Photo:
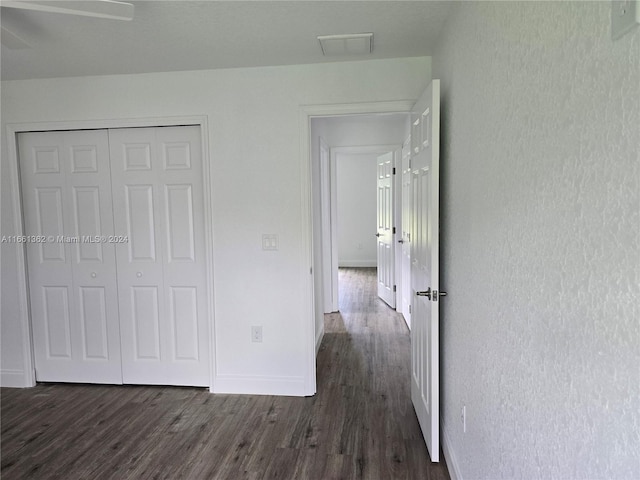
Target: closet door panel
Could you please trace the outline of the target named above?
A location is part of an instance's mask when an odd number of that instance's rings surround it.
[[[123,375],[125,383],[188,385],[209,386],[208,319],[206,314],[203,199],[202,188],[202,163],[199,127],[163,127],[157,128],[116,129],[109,131],[116,232],[128,237],[128,242],[117,246],[118,287],[120,294],[120,318],[122,331]]]
[[[108,241],[113,232],[108,143],[106,130],[25,133],[19,135],[19,152],[26,235],[37,236],[38,241],[27,243],[27,256],[36,376],[37,381],[100,383],[122,383],[120,345],[114,248]]]
[[[186,374],[194,385],[209,385],[209,323],[206,300],[206,262],[205,249],[203,175],[201,139],[199,127],[164,127],[156,130],[162,177],[164,211],[163,238],[166,253],[164,271],[165,299],[170,342],[167,346],[171,363],[176,375]]]

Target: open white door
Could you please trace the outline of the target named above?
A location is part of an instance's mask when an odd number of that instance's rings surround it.
[[[417,101],[412,112],[412,135],[411,181],[412,211],[411,253],[411,286],[413,294],[411,341],[411,397],[432,462],[439,462],[439,299],[447,293],[440,292],[439,281],[439,115],[440,87],[439,80],[434,80]]]
[[[394,269],[395,261],[393,215],[393,152],[389,152],[377,157],[377,262],[378,296],[387,303],[390,307],[395,308],[395,287],[394,282],[395,276]]]

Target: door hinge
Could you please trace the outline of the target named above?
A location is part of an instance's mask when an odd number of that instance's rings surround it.
[[[397,287],[395,284],[393,287],[393,292],[396,292],[397,288]]]
[[[409,312],[411,315],[412,309],[411,304],[409,304]]]
[[[396,169],[397,168],[393,167],[392,172],[393,175],[396,175]]]
[[[393,227],[392,232],[394,234],[396,234],[396,227]]]

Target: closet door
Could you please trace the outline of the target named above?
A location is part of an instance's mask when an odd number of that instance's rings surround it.
[[[122,384],[114,245],[110,242],[113,230],[109,160],[108,135],[106,129],[85,131],[24,133],[19,135],[20,170],[23,188],[23,200],[30,299],[36,373],[37,381],[101,383]]]
[[[208,318],[206,300],[206,271],[205,264],[202,159],[199,127],[162,127],[153,128],[114,129],[109,131],[114,205],[115,231],[127,240],[116,247],[121,334],[123,382],[129,383],[209,386]]]

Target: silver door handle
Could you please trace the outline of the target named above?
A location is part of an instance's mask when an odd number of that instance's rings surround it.
[[[432,293],[432,301],[437,302],[441,296],[447,296],[447,292],[434,290]]]
[[[431,299],[432,292],[430,287],[425,291],[416,291],[416,295],[419,296],[424,296],[430,299]]]

